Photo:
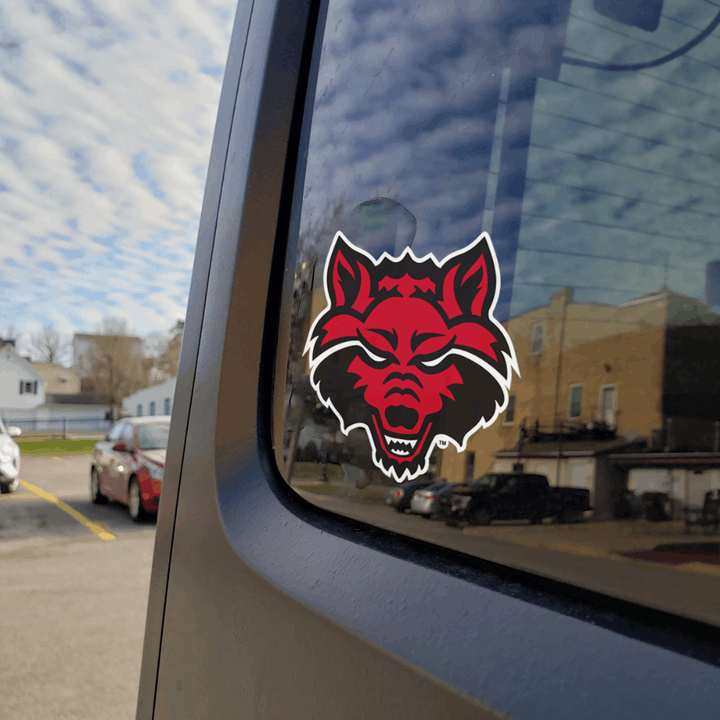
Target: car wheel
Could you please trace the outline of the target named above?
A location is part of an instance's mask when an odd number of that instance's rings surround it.
[[[469,519],[471,524],[479,526],[489,526],[492,521],[492,513],[489,509],[485,508],[480,508],[472,513]]]
[[[14,492],[19,486],[20,481],[18,477],[16,479],[6,483],[4,482],[0,482],[0,492],[3,494],[8,494]]]
[[[446,518],[445,520],[445,524],[449,527],[458,527],[458,523],[459,524],[457,520],[453,518]]]
[[[96,468],[92,467],[91,471],[90,490],[91,499],[94,504],[105,504],[108,502],[108,498],[101,492],[99,477]]]
[[[128,504],[130,517],[136,522],[140,522],[144,520],[147,514],[142,504],[142,498],[139,484],[136,478],[132,478],[129,485],[128,494]]]
[[[396,512],[401,513],[405,513],[406,509],[407,508],[395,506],[397,507],[395,507]]]

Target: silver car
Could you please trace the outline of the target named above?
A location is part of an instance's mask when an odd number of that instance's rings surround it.
[[[16,427],[10,427],[6,429],[1,419],[0,422],[0,492],[4,494],[14,492],[19,485],[20,463],[20,449],[18,445],[12,438],[21,435],[21,430]]]
[[[436,483],[424,489],[418,490],[413,494],[410,506],[411,512],[421,515],[426,518],[430,518],[437,513],[439,494],[446,489],[447,483]]]

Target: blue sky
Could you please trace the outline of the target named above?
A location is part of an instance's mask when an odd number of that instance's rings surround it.
[[[13,325],[26,339],[48,322],[64,333],[89,332],[105,316],[123,317],[141,335],[167,331],[185,312],[208,159],[235,5],[231,0],[0,0],[0,323],[0,332]]]

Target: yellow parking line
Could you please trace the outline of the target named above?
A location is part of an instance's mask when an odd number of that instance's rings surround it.
[[[115,536],[104,528],[99,524],[91,521],[78,512],[63,501],[47,492],[20,479],[21,485],[42,498],[55,505],[72,517],[81,524],[104,540],[109,541],[115,539]]]

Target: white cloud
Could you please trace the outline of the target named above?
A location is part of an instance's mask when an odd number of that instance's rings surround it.
[[[82,331],[89,328],[105,314],[118,314],[117,307],[143,332],[163,330],[185,309],[174,302],[154,300],[152,309],[144,308],[141,302],[124,302],[122,293],[131,288],[120,284],[122,267],[139,268],[131,283],[155,276],[159,267],[183,265],[163,287],[169,296],[186,298],[195,236],[188,237],[188,226],[196,229],[221,81],[202,72],[224,66],[235,5],[232,0],[179,0],[149,4],[141,0],[119,3],[54,0],[55,14],[33,12],[28,3],[0,1],[4,32],[19,48],[3,61],[10,79],[0,76],[0,150],[0,221],[3,227],[0,256],[17,263],[8,275],[16,290],[0,299],[0,313],[16,326],[33,323],[51,304],[56,308],[82,301],[78,288],[102,294],[109,289],[106,299],[81,304]],[[173,265],[165,262],[151,251],[123,252],[155,238],[164,231],[169,245],[182,246]],[[56,273],[39,266],[46,261],[57,265]],[[141,155],[147,176],[133,162]],[[70,243],[53,239],[54,232],[69,237]],[[94,239],[118,236],[113,244]],[[107,280],[108,268],[114,268],[114,278]],[[75,249],[70,260],[62,250]]]

